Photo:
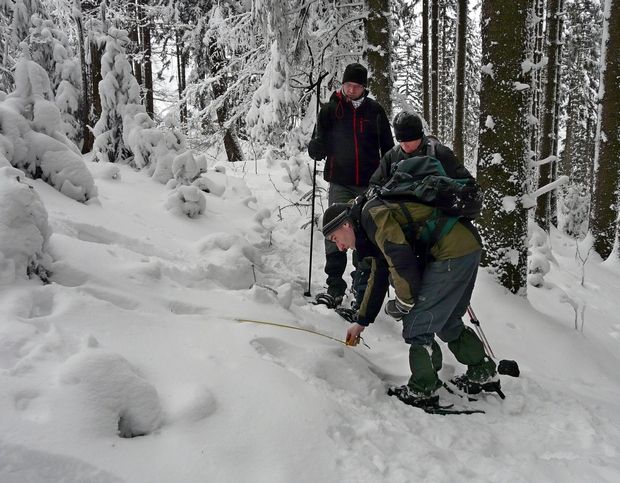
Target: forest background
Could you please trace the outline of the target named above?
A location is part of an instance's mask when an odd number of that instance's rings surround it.
[[[476,175],[485,192],[485,206],[479,223],[488,248],[483,262],[501,284],[514,293],[525,293],[528,278],[535,286],[547,270],[532,244],[532,222],[545,234],[553,224],[578,241],[591,234],[593,248],[604,258],[618,258],[618,180],[620,169],[619,87],[620,9],[613,0],[534,0],[469,2],[465,0],[379,1],[336,2],[324,0],[184,1],[87,1],[1,0],[0,5],[0,103],[14,91],[19,58],[34,62],[49,75],[49,87],[37,93],[59,109],[61,132],[84,153],[92,151],[97,161],[127,163],[167,184],[172,177],[172,157],[188,151],[224,151],[229,162],[255,160],[269,150],[279,150],[292,159],[291,173],[310,163],[293,155],[304,152],[312,131],[318,103],[338,87],[344,65],[357,60],[370,67],[370,91],[385,107],[390,117],[405,107],[422,113],[429,131],[448,144]],[[39,163],[21,159],[4,144],[4,159],[34,177],[47,178]],[[3,115],[0,136],[9,137],[8,115]]]

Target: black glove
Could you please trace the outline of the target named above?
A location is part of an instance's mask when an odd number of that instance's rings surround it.
[[[410,305],[403,302],[397,298],[388,301],[385,307],[385,313],[397,320],[401,320],[404,315],[408,314],[413,306],[413,304]]]
[[[310,140],[308,147],[308,153],[311,158],[318,161],[324,159],[327,154],[321,142],[316,138]]]

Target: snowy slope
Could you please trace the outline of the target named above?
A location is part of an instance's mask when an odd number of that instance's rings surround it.
[[[347,348],[343,343],[303,331],[236,321],[240,317],[285,324],[342,339],[348,324],[326,308],[308,305],[301,294],[306,290],[309,231],[299,229],[309,219],[305,208],[278,209],[310,188],[303,182],[295,193],[283,169],[238,165],[216,174],[224,194],[206,194],[206,213],[193,220],[164,209],[170,191],[143,173],[122,166],[120,179],[110,179],[97,164],[87,163],[97,182],[99,203],[85,205],[71,200],[40,181],[31,182],[45,203],[52,229],[53,284],[43,286],[33,281],[0,287],[0,483],[45,482],[437,482],[472,481],[548,482],[620,481],[620,299],[620,268],[589,257],[584,288],[573,242],[554,232],[551,240],[556,261],[547,277],[547,288],[531,288],[528,300],[509,295],[482,272],[472,303],[497,356],[519,361],[523,376],[501,380],[508,399],[501,401],[491,396],[469,403],[444,393],[447,401],[486,410],[486,415],[432,416],[385,396],[386,386],[407,382],[407,346],[401,341],[399,324],[383,315],[364,334],[368,347]],[[320,233],[316,233],[312,293],[322,290],[322,248]],[[574,330],[574,310],[561,299],[568,296],[579,309],[585,304],[584,333]],[[463,369],[445,349],[442,375],[446,378]]]

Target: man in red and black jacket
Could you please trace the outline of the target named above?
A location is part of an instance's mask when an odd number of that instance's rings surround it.
[[[357,63],[347,65],[343,75],[342,88],[332,94],[328,103],[320,109],[313,138],[309,143],[308,154],[317,161],[326,158],[324,177],[329,183],[328,204],[346,202],[365,192],[368,187],[370,178],[379,165],[379,161],[394,145],[389,122],[384,109],[377,101],[368,97],[367,84],[367,68]],[[338,306],[342,300],[348,284],[342,279],[347,263],[346,253],[338,251],[335,244],[327,240],[325,245],[326,253],[327,294],[319,294],[317,301],[333,307]],[[354,259],[357,273],[353,277],[353,289],[357,301],[362,299],[368,268]]]

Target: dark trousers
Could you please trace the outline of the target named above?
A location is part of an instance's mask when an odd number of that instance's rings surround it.
[[[335,296],[343,296],[346,291],[347,284],[343,279],[343,275],[346,269],[347,263],[347,257],[346,252],[339,251],[336,244],[326,239],[325,242],[325,252],[326,256],[325,271],[327,278],[328,294]],[[366,191],[366,187],[352,186],[348,186],[330,183],[328,193],[328,205],[330,206],[335,203],[345,203],[353,199]],[[364,267],[357,259],[355,251],[353,257],[353,263],[356,269],[352,274],[353,280],[353,289],[356,294],[356,299],[358,299],[358,292],[363,293],[362,287],[365,288],[369,274],[369,269]],[[365,278],[357,276],[359,272],[365,272]],[[359,277],[360,283],[356,283]]]

